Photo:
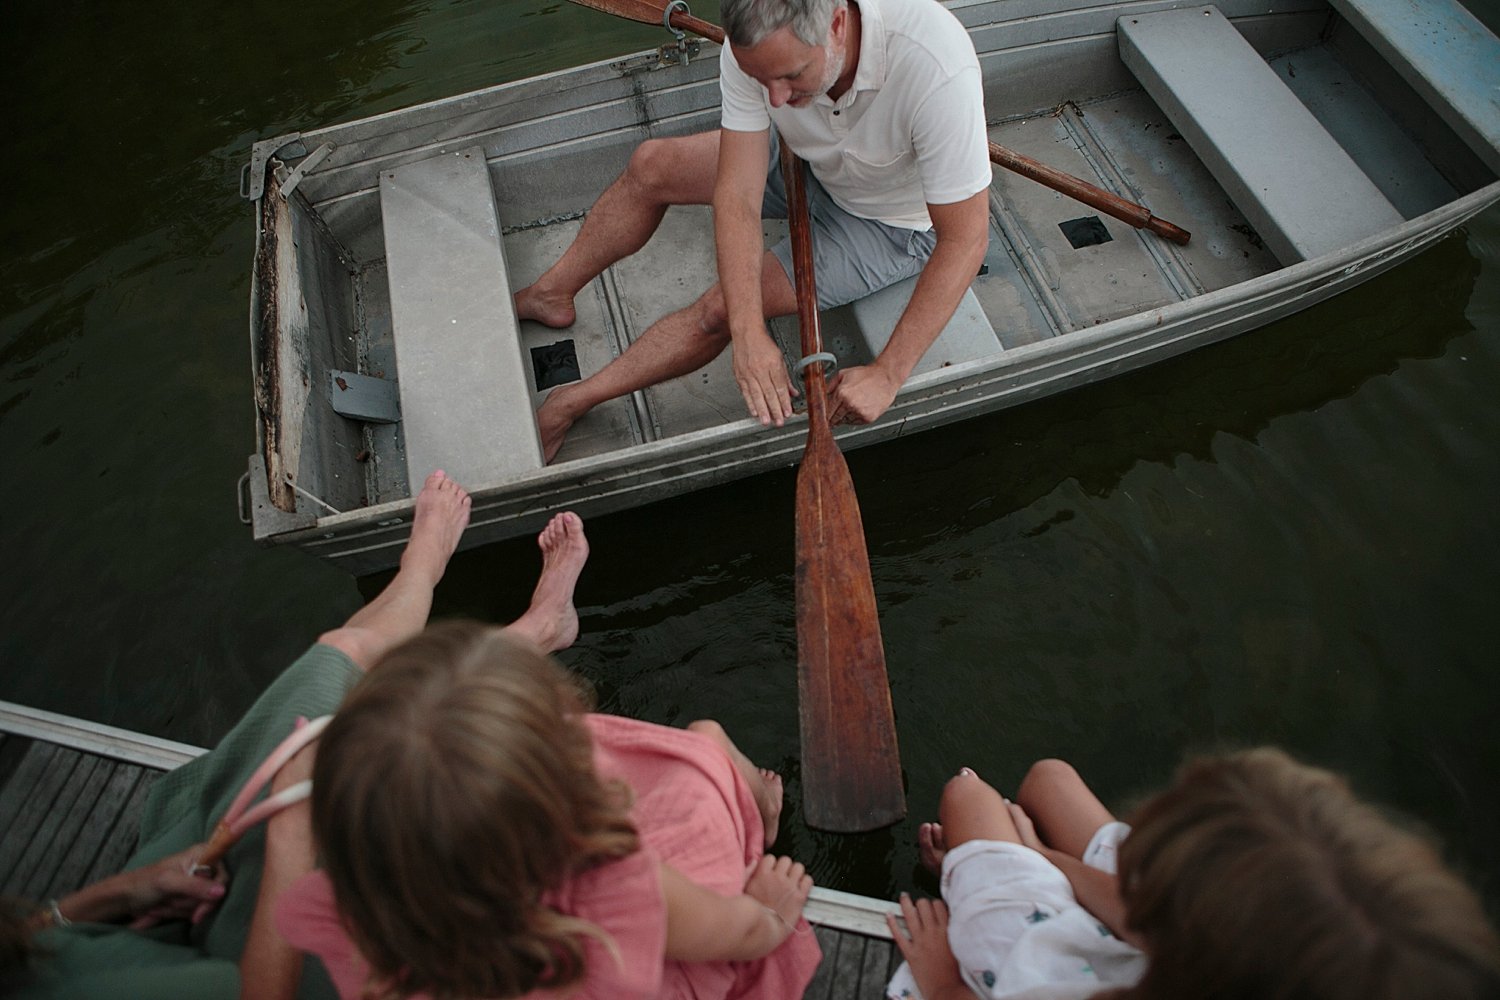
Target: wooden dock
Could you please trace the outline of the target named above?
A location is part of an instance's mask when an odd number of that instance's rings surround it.
[[[35,900],[57,898],[119,870],[135,846],[139,819],[149,790],[161,774],[205,752],[201,749],[0,701],[0,894]],[[825,956],[804,996],[805,1000],[878,1000],[900,958],[885,929],[882,913],[896,909],[892,903],[818,887],[806,910]]]

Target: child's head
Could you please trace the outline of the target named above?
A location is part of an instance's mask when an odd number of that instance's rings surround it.
[[[1262,749],[1186,764],[1174,786],[1143,805],[1119,854],[1120,884],[1130,927],[1144,937],[1152,960],[1147,974],[1130,996],[1243,998],[1493,998],[1500,989],[1500,947],[1475,894],[1443,864],[1426,841],[1391,824],[1373,808],[1358,801],[1338,776],[1299,764],[1278,750]]]
[[[372,967],[372,982],[394,995],[424,990],[436,996],[502,997],[569,982],[581,973],[580,935],[594,932],[588,924],[552,912],[540,904],[541,893],[571,873],[637,849],[623,788],[600,782],[593,769],[591,742],[581,720],[585,699],[567,672],[537,650],[478,623],[438,624],[388,653],[352,691],[320,740],[314,771],[313,827],[343,917],[355,943]]]

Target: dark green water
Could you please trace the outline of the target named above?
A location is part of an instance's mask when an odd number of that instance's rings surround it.
[[[798,821],[790,472],[590,523],[594,555],[579,587],[585,637],[563,658],[597,683],[605,709],[669,723],[719,717],[753,757],[788,773],[793,804],[782,849],[810,861],[820,883],[884,896],[915,884],[915,823],[932,815],[943,779],[965,763],[1005,787],[1040,755],[1068,757],[1119,807],[1165,780],[1184,752],[1268,741],[1350,774],[1358,788],[1435,831],[1500,912],[1500,737],[1495,733],[1500,587],[1500,212],[1492,211],[1415,261],[1293,321],[1102,386],[849,456],[865,515],[911,801],[912,819],[891,831],[854,838],[811,834]],[[236,184],[253,139],[353,118],[660,43],[658,35],[561,3],[399,2],[220,5],[22,3],[7,8],[0,57],[9,139],[0,166],[0,434],[6,571],[0,581],[0,697],[196,743],[212,743],[291,657],[385,582],[353,579],[298,553],[256,549],[236,517],[232,492],[252,443],[246,312],[253,223]],[[523,609],[539,560],[519,541],[459,555],[438,596],[438,613],[506,620]],[[1479,9],[1495,25],[1500,3]]]

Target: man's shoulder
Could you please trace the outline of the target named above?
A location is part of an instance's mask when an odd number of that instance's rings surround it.
[[[977,59],[972,41],[961,23],[947,7],[935,0],[872,0],[878,4],[879,15],[886,40],[888,55],[894,66],[904,61],[930,63],[950,73],[958,72],[971,63],[977,67]]]

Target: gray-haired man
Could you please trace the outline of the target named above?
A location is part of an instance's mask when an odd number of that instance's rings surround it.
[[[959,22],[936,0],[725,0],[720,6],[728,41],[721,53],[722,127],[718,132],[645,142],[590,211],[575,241],[551,269],[515,296],[518,315],[560,328],[574,322],[573,297],[605,268],[644,246],[672,204],[713,204],[719,282],[689,307],[658,320],[618,358],[586,380],[554,390],[537,413],[542,443],[549,462],[574,422],[601,402],[704,366],[732,343],[734,374],[752,417],[780,426],[791,413],[794,388],[764,320],[797,311],[787,243],[763,251],[761,218],[785,216],[786,207],[774,147],[781,140],[811,165],[810,197],[820,308],[851,301],[918,273],[915,293],[874,363],[843,370],[831,384],[830,416],[835,422],[864,423],[878,418],[952,314],[982,261],[988,241],[987,191],[990,180],[980,71],[973,46]]]

